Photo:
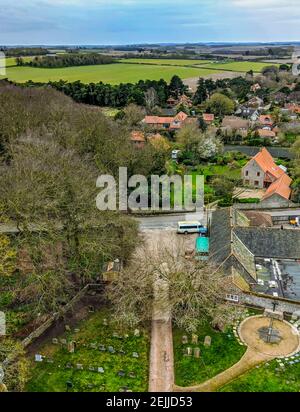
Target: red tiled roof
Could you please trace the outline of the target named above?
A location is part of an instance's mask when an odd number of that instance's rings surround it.
[[[209,122],[215,121],[214,120],[215,117],[214,114],[211,114],[205,113],[203,115],[203,120]]]
[[[267,124],[272,125],[274,123],[271,115],[261,115],[259,118],[259,122],[262,124],[269,125]]]
[[[288,109],[292,112],[295,113],[300,114],[300,106],[296,104],[292,103],[293,104],[287,104],[286,107]]]
[[[146,140],[143,132],[139,131],[132,131],[131,134],[131,141],[140,142],[145,142]]]
[[[150,116],[145,116],[144,121],[145,123],[150,124],[171,124],[174,118],[172,117],[168,117]]]
[[[264,129],[259,129],[258,132],[259,136],[263,138],[274,138],[276,137],[276,133],[273,131],[268,130]]]
[[[253,158],[265,173],[268,173],[272,175],[277,179],[286,173],[278,166],[275,163],[273,158],[266,148],[262,148],[260,152]]]
[[[275,194],[277,194],[282,197],[288,200],[289,200],[291,194],[291,190],[290,185],[292,181],[292,180],[287,174],[283,173],[283,175],[273,183],[270,185],[265,194],[263,198],[264,199],[266,199]]]
[[[174,117],[173,121],[175,121],[184,122],[188,117],[189,116],[185,113],[181,111],[182,112],[180,112]]]

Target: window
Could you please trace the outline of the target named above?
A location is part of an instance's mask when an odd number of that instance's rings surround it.
[[[257,186],[259,185],[259,181],[254,181],[254,185]]]
[[[248,185],[250,184],[250,182],[247,178],[247,180],[245,180],[245,184]]]
[[[236,302],[238,303],[239,301],[239,296],[237,295],[230,294],[226,294],[226,299],[227,301]]]
[[[249,175],[249,171],[246,171],[245,174],[247,177]]]
[[[257,172],[257,176],[260,177],[260,172]]]

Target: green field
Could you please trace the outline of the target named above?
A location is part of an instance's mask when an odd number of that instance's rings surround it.
[[[57,81],[61,79],[72,82],[79,80],[84,83],[97,82],[101,81],[105,83],[115,84],[126,83],[134,83],[140,80],[158,80],[163,79],[169,82],[173,75],[177,75],[184,79],[209,75],[216,71],[204,68],[174,67],[168,66],[132,64],[128,64],[116,63],[117,64],[58,68],[47,69],[45,68],[19,67],[8,67],[6,76],[1,76],[0,78],[6,77],[10,80],[18,82],[25,82],[29,80],[40,82]]]
[[[5,63],[6,67],[11,67],[16,66],[16,58],[14,57],[8,57],[5,59]],[[23,60],[27,62],[32,60],[32,57],[23,57]]]
[[[191,66],[207,64],[212,63],[212,61],[208,60],[202,60],[180,59],[143,59],[133,58],[131,59],[122,59],[121,61],[125,63],[137,63],[142,64],[163,65],[184,66]]]
[[[250,62],[246,61],[244,62],[236,62],[220,63],[216,63],[208,64],[205,66],[206,68],[217,69],[221,71],[228,71],[243,72],[247,72],[251,70],[258,73],[265,67],[269,65],[267,63],[255,62]]]

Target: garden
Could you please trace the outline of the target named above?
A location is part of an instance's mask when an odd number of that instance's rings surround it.
[[[114,325],[112,312],[105,308],[92,314],[87,319],[78,324],[74,329],[65,324],[66,331],[64,335],[56,337],[39,349],[39,353],[31,354],[30,361],[32,366],[30,379],[27,384],[26,391],[31,392],[64,392],[68,391],[75,392],[142,392],[148,390],[148,370],[149,334],[147,329],[121,330]]]

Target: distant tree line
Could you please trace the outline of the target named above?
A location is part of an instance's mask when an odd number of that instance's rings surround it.
[[[19,56],[16,61],[18,66],[26,66],[46,68],[57,68],[75,66],[94,65],[111,64],[115,61],[112,57],[95,53],[66,53],[68,54],[54,55],[49,55],[40,57],[36,57],[31,61],[26,61]]]
[[[1,46],[0,51],[4,52],[7,57],[11,57],[30,56],[40,56],[48,54],[49,52],[47,49],[38,47],[36,48],[12,48],[2,47]]]

